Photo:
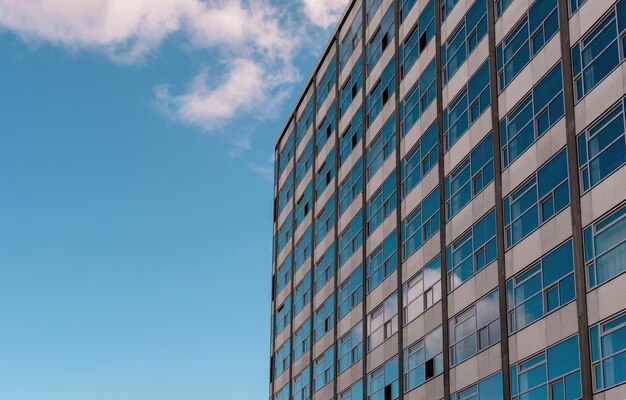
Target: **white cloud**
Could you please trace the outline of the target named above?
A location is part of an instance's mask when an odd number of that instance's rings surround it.
[[[343,12],[348,2],[347,0],[302,0],[304,7],[305,13],[312,22],[320,27],[327,28],[335,24]]]

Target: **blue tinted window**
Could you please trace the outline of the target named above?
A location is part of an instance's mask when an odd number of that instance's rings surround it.
[[[309,350],[311,343],[310,332],[311,328],[309,319],[306,319],[299,328],[294,331],[293,338],[293,356],[294,362],[300,358],[305,352]]]
[[[392,114],[384,124],[380,131],[368,146],[366,151],[367,157],[367,180],[369,181],[395,149],[396,147],[395,135],[396,131],[396,123],[395,114]]]
[[[623,273],[626,269],[626,204],[609,215],[595,222],[583,230],[584,242],[584,249],[589,288],[593,288],[609,280],[614,277]]]
[[[338,301],[339,319],[343,318],[355,306],[363,299],[363,273],[362,266],[358,266],[351,274],[338,288]]]
[[[401,135],[405,136],[408,132],[419,119],[423,113],[436,98],[436,86],[435,82],[436,74],[436,64],[434,58],[424,70],[422,74],[417,80],[413,87],[407,94],[400,104]]]
[[[316,198],[319,198],[320,196],[332,181],[335,176],[336,172],[335,163],[335,148],[333,147],[325,159],[318,168],[315,180],[316,188]]]
[[[495,7],[496,19],[499,18],[512,2],[514,0],[495,0]]]
[[[296,128],[297,138],[297,143],[298,145],[306,134],[308,129],[311,125],[313,121],[314,102],[314,98],[312,95],[307,103],[307,104],[303,113],[300,117],[297,124]]]
[[[289,368],[290,364],[290,359],[291,351],[290,340],[288,339],[280,348],[276,350],[274,358],[274,376],[276,377],[280,376],[283,372]]]
[[[503,400],[502,385],[502,378],[501,371],[469,387],[451,395],[451,400]]]
[[[626,163],[626,122],[624,116],[624,100],[620,100],[617,106],[612,109],[578,136],[579,165],[583,192],[586,192]]]
[[[276,274],[276,292],[280,293],[283,288],[290,282],[292,274],[292,253],[289,253],[286,257],[282,264],[278,267]]]
[[[342,392],[337,396],[337,400],[363,400],[363,381],[359,380],[351,385],[350,387]]]
[[[358,322],[351,330],[339,339],[337,344],[338,362],[338,374],[343,372],[363,357],[363,326],[362,322]]]
[[[367,347],[369,352],[380,345],[392,336],[398,331],[397,300],[397,295],[395,293],[391,295],[381,304],[368,315],[367,320],[367,325],[368,343]]]
[[[432,192],[427,195],[424,199],[410,214],[402,223],[402,259],[405,261],[439,230],[439,189],[435,188]]]
[[[469,156],[445,178],[446,202],[446,219],[449,220],[466,205],[494,179],[493,152],[493,142],[492,135],[490,132],[471,152]]]
[[[434,0],[430,0],[418,18],[416,24],[404,40],[399,46],[400,70],[400,78],[403,80],[416,61],[423,52],[435,34],[435,27],[434,20],[436,4]],[[406,0],[403,4],[400,10],[401,16],[401,22],[403,18],[402,15],[408,15],[408,11],[403,11],[406,6],[412,7],[416,0]]]
[[[575,299],[575,286],[572,241],[569,240],[544,256],[535,264],[507,281],[507,300],[509,332],[513,333],[527,326],[551,312]]]
[[[381,5],[382,4],[382,0],[366,0],[366,14],[367,26],[370,23],[374,15]]]
[[[570,15],[575,13],[581,5],[585,3],[586,0],[571,0],[569,1],[570,9]]]
[[[385,180],[382,185],[372,196],[367,203],[367,236],[371,235],[376,229],[391,213],[396,207],[397,198],[396,189],[396,173],[395,169]]]
[[[594,384],[594,391],[606,389],[620,384],[626,381],[626,314],[623,313],[607,321],[602,322],[590,328],[590,339],[592,351],[592,373]]]
[[[339,96],[340,102],[340,116],[344,115],[361,89],[363,84],[362,67],[362,59],[358,58],[353,67],[350,74],[341,87]]]
[[[313,319],[314,325],[314,342],[316,342],[327,332],[334,326],[334,307],[335,309],[334,295],[331,294],[324,302],[319,308],[314,311]]]
[[[279,176],[285,170],[290,160],[294,153],[294,139],[295,133],[293,130],[289,135],[286,141],[285,145],[279,154]]]
[[[275,393],[273,400],[290,400],[289,395],[289,384],[287,383],[278,391],[280,392]]]
[[[579,359],[578,336],[576,335],[552,346],[537,354],[510,367],[512,400],[537,399],[559,399],[574,400],[582,398],[581,391],[580,366]]]
[[[345,65],[354,51],[358,46],[361,40],[362,30],[362,23],[361,8],[355,13],[355,17],[350,24],[350,28],[341,42],[339,46],[339,50],[340,64],[339,69],[342,70]]]
[[[341,215],[361,192],[363,184],[362,173],[363,168],[362,163],[362,158],[359,158],[348,175],[340,185],[339,188],[339,214]]]
[[[490,104],[489,63],[487,59],[469,80],[467,84],[453,100],[448,105],[443,112],[444,147],[447,152],[456,142],[480,116]]]
[[[546,163],[528,180],[519,186],[503,200],[506,244],[507,249],[512,247],[570,204],[568,178],[566,149],[562,149],[559,153]]]
[[[385,362],[385,364],[369,374],[368,373],[367,388],[368,400],[375,400],[379,399],[394,400],[399,398],[399,385],[398,381],[399,377],[398,368],[398,361],[397,356]],[[389,390],[390,395],[388,398],[385,394],[386,390]],[[391,389],[384,389],[389,385]]]
[[[564,115],[563,84],[562,77],[561,64],[559,61],[536,85],[500,122],[502,157],[503,168],[507,167],[515,160]]]
[[[375,288],[388,276],[397,269],[397,237],[395,229],[384,239],[383,243],[378,246],[367,258],[367,291],[370,292]]]
[[[275,335],[279,335],[291,321],[291,296],[287,296],[284,302],[278,307],[276,311],[275,330]]]
[[[595,25],[572,49],[572,61],[573,67],[575,99],[580,100],[621,63],[624,59],[624,55],[620,53],[620,44],[618,40],[623,41],[622,36],[626,27],[626,0],[619,0],[599,24]]]
[[[283,185],[279,190],[278,197],[278,215],[284,209],[291,199],[294,193],[294,174],[292,170],[287,177]]]
[[[339,166],[341,167],[346,160],[359,143],[362,137],[363,130],[362,117],[363,117],[362,108],[359,108],[353,116],[349,125],[344,132],[340,139],[340,155]]]
[[[336,83],[337,70],[336,65],[335,57],[333,56],[330,60],[327,69],[319,80],[319,84],[317,87],[317,101],[318,107],[323,104],[326,99],[328,95],[333,89]]]
[[[327,282],[331,279],[335,272],[334,257],[334,244],[331,244],[320,258],[316,262],[314,268],[314,292],[317,293],[324,285]]]
[[[311,273],[306,273],[303,278],[302,281],[297,284],[294,290],[294,316],[298,314],[311,299]]]
[[[339,266],[341,267],[350,257],[353,254],[361,247],[363,239],[362,230],[362,210],[360,210],[344,230],[339,236]]]
[[[312,237],[312,230],[310,224],[296,244],[295,251],[295,261],[294,270],[297,271],[303,264],[308,257],[310,257],[312,249],[311,245]]]
[[[468,308],[450,319],[450,328],[449,332],[450,342],[450,351],[451,365],[456,365],[473,356],[483,350],[500,341],[499,310],[498,289],[495,289]]]
[[[383,70],[382,75],[369,93],[366,100],[367,106],[367,126],[369,127],[376,118],[384,106],[392,97],[395,91],[395,58],[392,58],[391,60]]]
[[[335,196],[333,193],[322,208],[315,220],[315,245],[319,244],[329,231],[334,227],[335,211]]]
[[[466,281],[483,268],[495,260],[497,255],[496,244],[496,228],[495,209],[492,209],[474,224],[467,232],[462,235],[447,247],[447,256],[448,286],[450,292]]]
[[[293,212],[290,212],[289,214],[279,229],[278,233],[277,244],[277,252],[280,252],[291,239],[293,232],[292,228],[293,224],[292,218]]]
[[[556,33],[559,27],[557,0],[536,0],[518,24],[516,28],[506,36],[498,46],[496,51],[498,66],[498,90],[502,92],[519,73]]]
[[[334,379],[334,347],[332,344],[321,356],[314,360],[313,366],[314,374],[314,391],[316,392],[329,383]]]
[[[454,75],[465,61],[478,45],[487,32],[487,0],[477,0],[470,8],[458,27],[442,45],[443,81],[445,85]]]
[[[305,400],[310,398],[311,387],[310,384],[310,367],[306,366],[297,376],[292,379],[293,400]]]
[[[296,162],[296,187],[300,184],[312,165],[312,153],[313,143],[310,139],[305,146],[305,148],[303,152]]]
[[[367,67],[367,74],[369,75],[375,66],[385,50],[388,46],[393,44],[393,40],[395,28],[394,21],[394,7],[390,6],[384,16],[380,24],[373,36],[370,40],[366,47]]]
[[[431,307],[441,299],[441,258],[438,254],[434,259],[430,261],[414,276],[403,285],[404,322],[405,326]]]
[[[336,101],[332,101],[334,102],[329,106],[328,110],[322,120],[318,125],[316,136],[316,147],[318,154],[333,133],[336,127]]]
[[[440,0],[441,11],[441,15],[442,23],[452,11],[458,2],[460,0]]]
[[[426,131],[404,158],[401,163],[402,198],[405,198],[411,191],[435,165],[438,159],[438,148],[437,150],[438,135],[437,122],[435,121]]]
[[[404,352],[404,391],[407,392],[420,386],[426,381],[442,373],[443,371],[443,344],[442,327],[438,328],[425,335],[425,337],[407,348]]]
[[[309,213],[311,209],[312,197],[312,182],[309,182],[303,193],[296,203],[296,211],[295,224],[296,228],[303,222],[305,218]]]

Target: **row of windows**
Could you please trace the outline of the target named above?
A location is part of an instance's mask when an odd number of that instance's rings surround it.
[[[395,30],[394,17],[394,7],[389,7],[382,20],[366,47],[366,54],[367,60],[366,64],[367,70],[367,75],[369,75],[375,66],[385,50],[392,42]]]
[[[436,86],[435,82],[436,74],[436,64],[434,58],[424,70],[404,99],[401,101],[399,110],[400,120],[400,128],[402,137],[404,137],[419,119],[423,113],[436,98]]]
[[[405,39],[399,46],[400,70],[400,80],[404,78],[435,35],[435,11],[436,9],[435,0],[430,0],[422,12],[419,16],[415,25]],[[404,16],[409,13],[404,10],[410,8],[415,4],[415,0],[406,0],[401,4],[400,14],[401,22]]]

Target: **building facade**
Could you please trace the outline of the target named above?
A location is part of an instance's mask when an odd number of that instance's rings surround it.
[[[626,0],[351,0],[276,144],[272,293],[272,319],[269,399],[275,400],[560,399],[626,400],[626,63]]]

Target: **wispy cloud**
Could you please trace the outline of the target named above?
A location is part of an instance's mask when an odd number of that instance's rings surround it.
[[[198,127],[206,131],[213,131],[243,114],[257,119],[276,113],[279,105],[302,75],[294,65],[294,61],[311,29],[326,28],[334,23],[345,6],[347,0],[300,0],[295,9],[298,16],[286,15],[288,9],[294,13],[294,8],[279,6],[266,0],[0,0],[0,27],[15,33],[28,42],[45,42],[64,47],[73,52],[86,51],[101,52],[117,63],[140,63],[155,54],[166,38],[179,33],[195,49],[208,52],[221,62],[204,67],[184,88],[171,87],[165,82],[155,88],[155,101],[159,108],[175,119]],[[245,150],[244,139],[236,138],[233,143],[241,150]],[[302,23],[304,18],[310,22]]]

